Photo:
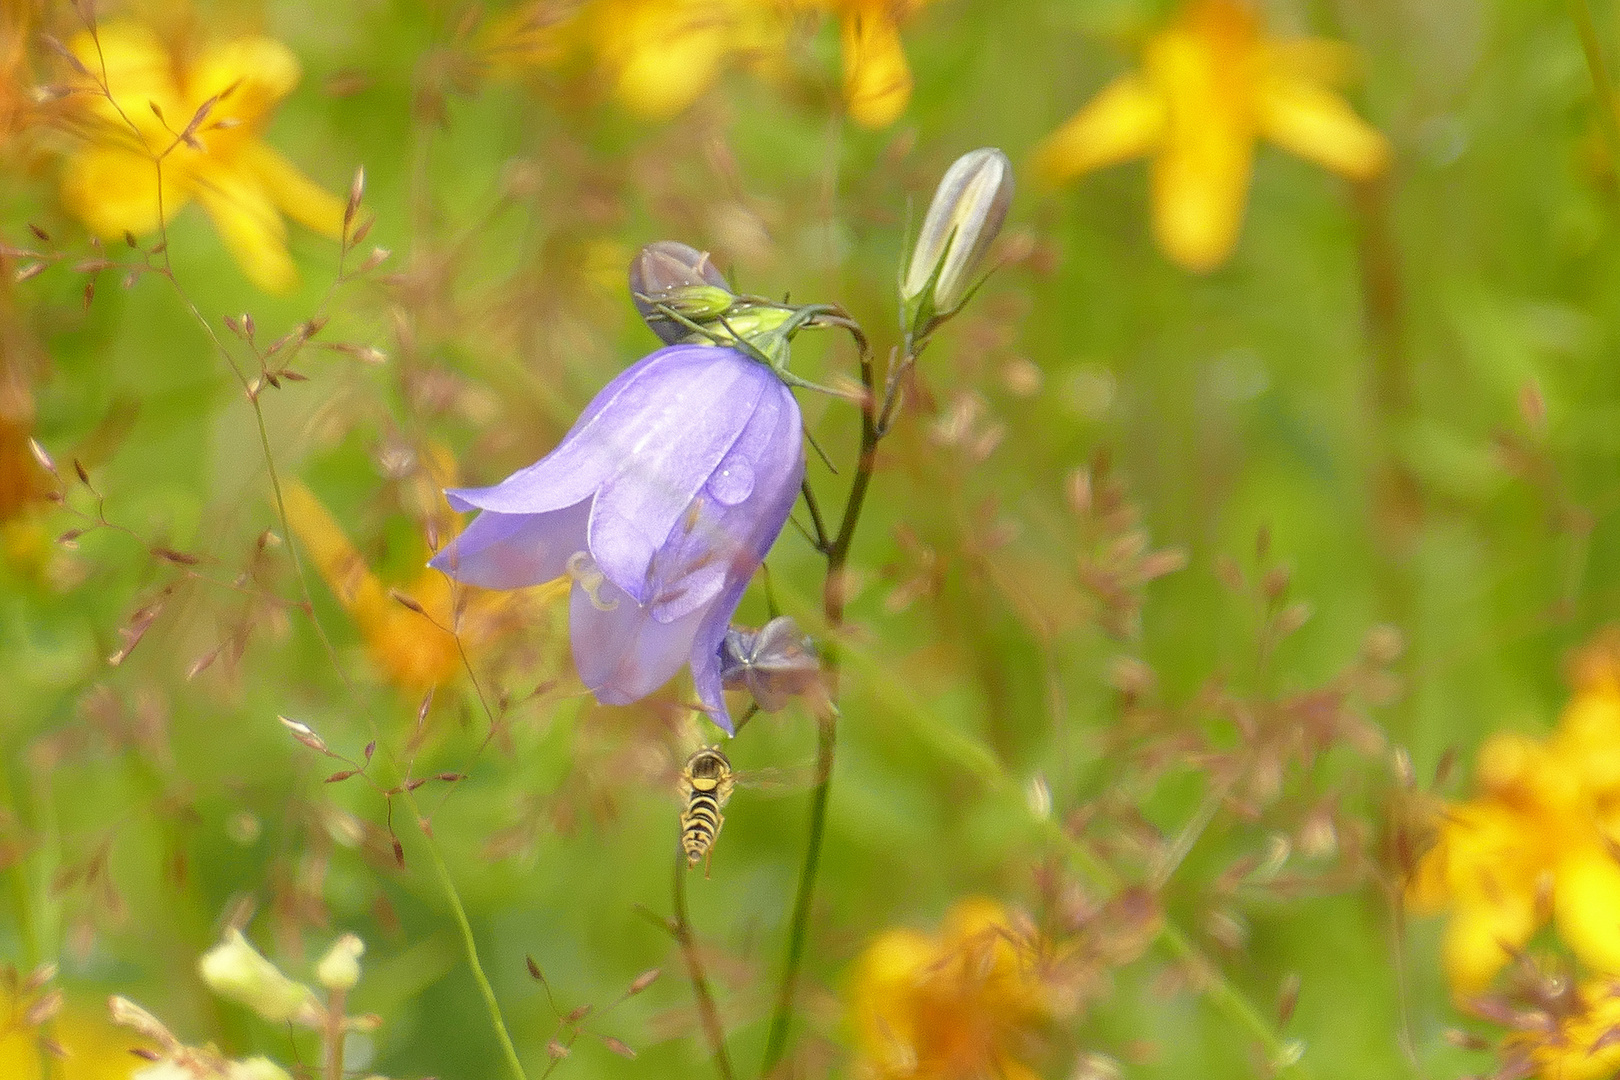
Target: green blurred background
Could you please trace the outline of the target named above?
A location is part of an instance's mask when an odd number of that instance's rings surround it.
[[[1468,753],[1492,729],[1545,730],[1563,699],[1562,657],[1616,615],[1620,579],[1620,373],[1613,361],[1620,289],[1615,172],[1569,7],[1555,0],[1275,0],[1264,7],[1274,32],[1349,41],[1362,61],[1350,98],[1396,149],[1387,177],[1359,188],[1268,147],[1259,150],[1242,241],[1225,267],[1201,277],[1176,268],[1152,243],[1145,166],[1131,163],[1050,191],[1022,183],[1002,243],[1009,262],[927,352],[858,539],[841,742],[799,1028],[803,1070],[847,1072],[841,994],[861,945],[889,925],[931,926],[963,895],[1039,909],[1038,869],[1065,862],[1019,792],[1038,775],[1129,879],[1145,876],[1133,833],[1180,830],[1216,781],[1198,749],[1243,747],[1212,686],[1261,704],[1335,682],[1379,625],[1400,631],[1399,694],[1365,713],[1428,779],[1448,749]],[[331,294],[337,245],[294,228],[301,290],[270,298],[248,283],[195,207],[169,229],[174,275],[209,321],[250,310],[266,340],[324,309],[323,339],[381,348],[384,365],[312,348],[295,382],[261,396],[276,469],[313,490],[384,580],[408,589],[424,555],[421,462],[447,447],[465,482],[490,483],[545,453],[610,376],[655,345],[628,302],[622,270],[641,243],[670,237],[710,250],[743,289],[846,304],[884,350],[896,340],[894,284],[906,228],[959,152],[994,144],[1021,170],[1037,142],[1121,71],[1169,8],[1142,0],[936,0],[903,24],[916,90],[900,121],[872,132],[840,115],[836,20],[807,15],[768,77],[736,65],[680,116],[650,121],[624,108],[588,60],[502,77],[477,62],[477,29],[499,14],[443,3],[271,1],[137,9],[212,34],[262,33],[288,44],[305,69],[265,139],[336,194],[362,165],[381,267]],[[420,698],[381,679],[354,623],[306,558],[309,593],[343,675],[297,605],[302,594],[280,534],[253,411],[179,294],[157,275],[83,299],[86,235],[59,205],[55,177],[70,136],[48,130],[8,154],[0,201],[4,241],[26,247],[34,222],[67,257],[4,296],[40,442],[61,464],[73,505],[95,507],[66,464],[80,457],[112,523],[64,547],[49,539],[83,523],[47,504],[27,509],[28,539],[0,567],[1,955],[23,966],[59,957],[73,1009],[94,1013],[112,991],[139,999],[189,1040],[308,1062],[313,1046],[208,995],[194,969],[235,904],[255,903],[254,940],[298,976],[341,930],[370,944],[356,1006],[383,1016],[367,1068],[394,1076],[495,1077],[503,1064],[417,829],[396,800],[403,869],[389,851],[386,799],[289,738],[277,714],[304,721],[351,759],[375,738],[391,762],[408,753]],[[704,1074],[710,1067],[671,942],[635,909],[668,914],[679,691],[633,708],[600,708],[570,684],[560,610],[514,629],[480,662],[488,696],[512,701],[496,738],[464,678],[437,691],[414,772],[468,771],[465,781],[420,789],[531,1077],[542,1072],[555,1020],[522,957],[543,968],[562,1007],[611,1001],[644,968],[665,967],[663,980],[600,1023],[641,1054],[631,1062],[583,1041],[557,1071],[578,1076]],[[1164,892],[1165,907],[1264,1013],[1291,971],[1303,987],[1287,1031],[1316,1076],[1454,1075],[1488,1066],[1442,1038],[1457,1020],[1436,964],[1437,926],[1416,921],[1396,950],[1387,857],[1388,752],[1337,743],[1308,766],[1289,760],[1277,796],[1250,814],[1225,804]],[[692,879],[691,902],[743,1070],[758,1057],[804,839],[805,785],[735,795],[708,879]],[[1133,1076],[1251,1075],[1251,1041],[1147,952],[1064,1030],[1046,1071],[1068,1074],[1079,1053],[1107,1054]],[[1156,547],[1183,549],[1188,566],[1141,590],[1141,618],[1110,627],[1084,572],[1116,538],[1068,507],[1067,479],[1105,453]],[[1300,866],[1300,889],[1218,891],[1218,874],[1332,805],[1339,850]],[[802,770],[814,753],[814,720],[796,709],[754,719],[729,749],[739,770]],[[1273,648],[1263,643],[1265,600],[1222,583],[1223,560],[1255,578],[1281,566],[1312,618]],[[839,503],[857,433],[853,408],[807,394],[806,417],[845,475],[809,465],[824,505]],[[820,562],[790,527],[768,561],[781,605],[814,628]],[[843,343],[805,338],[796,368],[826,382],[853,369]],[[165,607],[124,663],[108,666],[134,613],[162,595]],[[1120,695],[1122,657],[1152,670],[1146,705]],[[193,662],[247,626],[241,652],[188,679]],[[69,39],[77,16],[66,6],[33,13],[39,28]],[[58,78],[62,61],[31,40],[31,78]],[[1606,48],[1620,41],[1620,12],[1596,3]],[[199,555],[196,568],[152,556],[149,544]]]

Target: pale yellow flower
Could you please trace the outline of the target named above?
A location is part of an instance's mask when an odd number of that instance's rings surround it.
[[[1282,40],[1268,36],[1256,10],[1246,0],[1189,0],[1173,21],[1146,44],[1141,70],[1118,78],[1039,147],[1036,170],[1051,183],[1144,155],[1153,154],[1152,195],[1155,234],[1169,258],[1191,271],[1206,272],[1222,264],[1234,248],[1242,223],[1256,142],[1261,137],[1349,178],[1365,181],[1387,167],[1391,151],[1384,136],[1361,120],[1333,89],[1349,67],[1343,45],[1316,39]]]
[[[341,235],[344,202],[316,185],[261,138],[276,106],[298,83],[302,73],[296,57],[281,42],[250,36],[214,44],[197,51],[170,48],[151,28],[125,20],[100,27],[97,37],[81,32],[72,43],[72,51],[89,74],[80,79],[86,145],[68,160],[62,184],[63,204],[97,234],[109,238],[154,233],[166,221],[193,199],[200,203],[250,280],[270,292],[285,292],[295,287],[299,278],[289,253],[284,215],[333,239]],[[193,124],[204,105],[210,106],[200,123]]]
[[[58,1080],[127,1080],[146,1063],[131,1053],[131,1048],[145,1045],[146,1041],[132,1034],[118,1030],[96,1012],[70,1004],[48,1026],[48,1037],[67,1054],[59,1057],[41,1047],[39,1032],[19,1027],[0,1033],[0,1077],[10,1079],[50,1076]],[[44,1071],[48,1060],[50,1072]]]
[[[972,898],[956,904],[935,936],[907,929],[888,930],[875,939],[857,961],[850,991],[850,1013],[857,1044],[856,1074],[869,1080],[968,1080],[995,1075],[1009,1080],[1037,1080],[1039,1075],[1025,1059],[1053,1012],[1037,944],[1025,939],[1014,927],[1006,911],[993,901]]]
[[[1482,992],[1511,957],[1550,917],[1561,939],[1590,971],[1620,976],[1620,860],[1616,857],[1620,828],[1620,681],[1593,673],[1589,649],[1585,677],[1577,673],[1577,690],[1553,735],[1544,742],[1520,735],[1495,735],[1481,748],[1476,769],[1479,795],[1441,811],[1437,841],[1419,863],[1406,893],[1415,912],[1450,912],[1443,942],[1443,961],[1454,992],[1464,999]]]

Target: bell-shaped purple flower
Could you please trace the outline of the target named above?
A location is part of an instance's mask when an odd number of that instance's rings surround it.
[[[801,416],[796,399],[771,368],[730,347],[676,345],[654,352],[619,375],[593,400],[553,452],[493,487],[446,491],[453,507],[482,513],[430,563],[459,581],[494,589],[524,587],[571,575],[570,637],[576,667],[584,684],[605,704],[627,704],[654,692],[689,661],[699,702],[720,726],[733,730],[722,692],[719,650],[733,613],[755,571],[784,526],[801,485],[804,467]]]

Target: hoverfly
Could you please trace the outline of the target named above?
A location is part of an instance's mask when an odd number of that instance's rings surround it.
[[[705,746],[693,751],[678,774],[682,805],[680,820],[680,843],[689,868],[708,860],[725,819],[722,810],[736,788],[741,787],[781,794],[807,786],[801,773],[811,771],[808,767],[803,770],[773,768],[740,772],[733,769],[729,759],[719,747]]]
[[[731,795],[736,783],[729,759],[718,747],[703,747],[694,752],[686,762],[680,777],[683,800],[683,807],[680,820],[681,844],[691,868],[709,855],[724,821],[722,810]]]

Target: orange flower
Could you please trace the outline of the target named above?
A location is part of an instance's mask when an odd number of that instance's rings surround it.
[[[367,565],[331,514],[307,488],[293,480],[282,483],[289,525],[334,594],[355,621],[372,664],[386,681],[413,695],[455,680],[464,669],[461,647],[474,659],[504,633],[523,622],[525,614],[568,592],[571,582],[566,578],[531,589],[496,592],[452,584],[440,571],[426,569],[397,590],[390,589]],[[445,454],[439,454],[431,486],[443,512],[436,516],[446,540],[454,530],[454,520],[437,489],[455,483]],[[460,645],[451,630],[457,625],[457,599],[461,592]],[[395,591],[422,610],[413,610],[394,596]],[[424,545],[420,554],[424,564],[429,554]]]
[[[1391,153],[1384,136],[1361,120],[1332,89],[1349,67],[1343,46],[1323,40],[1280,40],[1267,35],[1258,14],[1246,0],[1189,0],[1175,19],[1146,44],[1141,71],[1118,78],[1042,144],[1037,153],[1036,170],[1052,183],[1146,154],[1153,154],[1152,198],[1156,236],[1170,258],[1191,271],[1206,272],[1222,264],[1235,246],[1245,207],[1255,145],[1261,137],[1352,179],[1368,179],[1385,169]]]
[[[904,929],[888,930],[871,943],[857,962],[849,999],[857,1044],[857,1074],[870,1080],[972,1080],[993,1075],[1010,1080],[1036,1080],[1039,1074],[1025,1061],[1054,1010],[1037,945],[1014,928],[1005,909],[991,900],[971,899],[958,903],[947,916],[937,936]]]
[[[101,26],[96,37],[81,32],[71,46],[86,73],[80,80],[87,144],[69,159],[62,183],[63,203],[95,233],[110,238],[153,233],[169,219],[193,198],[202,205],[244,272],[259,287],[278,294],[295,288],[299,277],[289,254],[283,214],[328,237],[341,236],[344,202],[316,185],[261,139],[275,107],[298,83],[302,74],[296,57],[281,42],[250,36],[216,44],[197,52],[173,52],[150,28],[128,21]]]
[[[29,89],[30,83],[27,52],[28,30],[24,19],[19,15],[10,18],[0,16],[0,147],[31,123],[36,111]]]

